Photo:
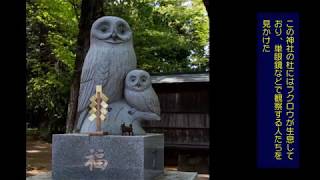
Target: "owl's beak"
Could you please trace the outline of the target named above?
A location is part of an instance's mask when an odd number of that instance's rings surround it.
[[[124,42],[118,37],[118,35],[114,32],[110,35],[112,36],[107,37],[109,38],[105,40],[106,42],[115,44]]]
[[[111,36],[114,41],[118,40],[117,39],[117,36],[115,32],[113,32]]]
[[[141,87],[141,84],[139,82],[135,85],[139,88]]]

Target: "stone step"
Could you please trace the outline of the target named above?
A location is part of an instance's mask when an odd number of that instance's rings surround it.
[[[161,175],[153,179],[156,180],[196,180],[197,178],[197,173],[195,172],[190,172],[172,171],[165,171],[164,174]],[[49,173],[44,173],[34,176],[27,177],[26,180],[52,180],[52,172],[47,172]]]

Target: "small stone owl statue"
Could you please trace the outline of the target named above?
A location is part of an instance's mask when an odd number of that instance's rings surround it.
[[[139,111],[145,112],[149,112],[154,113],[160,116],[160,107],[159,100],[157,95],[152,87],[151,79],[149,73],[143,70],[136,69],[131,71],[130,71],[127,75],[125,79],[125,86],[124,93],[125,99],[130,106]]]

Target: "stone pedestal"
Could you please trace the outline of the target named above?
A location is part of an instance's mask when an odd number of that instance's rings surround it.
[[[84,134],[53,134],[52,150],[52,168],[53,172],[52,174],[53,180],[129,180],[136,180],[151,179],[163,173],[164,167],[164,136],[161,134],[149,134],[138,136],[121,136],[117,135],[99,136],[91,136]]]
[[[197,174],[196,172],[189,172],[171,171],[165,171],[164,174],[162,174],[154,178],[153,180],[197,180],[198,175]],[[27,177],[26,180],[52,180],[52,173],[51,171],[46,173],[40,174],[35,176]],[[203,180],[207,180],[210,178],[203,178]]]

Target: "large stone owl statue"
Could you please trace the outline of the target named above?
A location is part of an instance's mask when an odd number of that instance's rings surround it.
[[[95,94],[96,85],[102,85],[103,92],[109,99],[108,103],[112,103],[121,99],[123,99],[123,80],[129,71],[136,68],[136,64],[137,64],[135,52],[133,46],[132,32],[130,27],[126,21],[118,17],[110,16],[105,16],[96,20],[93,24],[91,30],[90,43],[90,47],[84,61],[81,77],[78,104],[78,115],[77,130],[80,130],[84,121],[88,116],[89,98]]]
[[[160,115],[160,107],[159,100],[157,95],[152,87],[151,79],[149,73],[143,70],[139,70],[137,69],[129,72],[126,77],[125,82],[125,88],[124,92],[125,98],[128,104],[139,111],[146,112],[151,112]]]

